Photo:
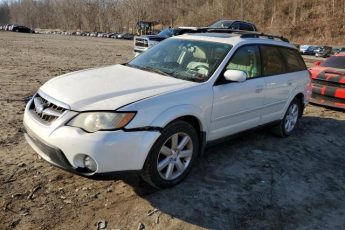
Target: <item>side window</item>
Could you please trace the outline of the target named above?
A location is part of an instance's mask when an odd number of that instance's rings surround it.
[[[259,49],[257,46],[245,46],[239,48],[232,57],[229,63],[226,68],[226,70],[239,70],[244,72],[247,74],[248,78],[252,78],[260,76],[261,74],[260,56]]]
[[[305,64],[303,60],[297,50],[280,47],[279,49],[283,56],[284,56],[288,72],[293,72],[305,70],[306,68]]]
[[[245,23],[241,23],[240,30],[251,31],[253,31],[253,27],[249,24]]]
[[[231,29],[239,30],[240,28],[240,23],[238,22],[236,22],[231,25]]]
[[[262,64],[263,70],[262,69],[264,77],[265,76],[281,74],[286,73],[285,65],[285,61],[279,51],[279,48],[274,46],[266,46],[264,45],[260,47],[261,51]]]

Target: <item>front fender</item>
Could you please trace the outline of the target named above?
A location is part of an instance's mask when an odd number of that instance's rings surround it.
[[[205,131],[205,118],[203,118],[204,112],[202,109],[190,104],[182,104],[184,105],[180,105],[174,106],[164,111],[154,118],[150,126],[157,127],[164,127],[172,121],[180,117],[187,116],[193,116],[197,118],[198,119],[201,131]]]

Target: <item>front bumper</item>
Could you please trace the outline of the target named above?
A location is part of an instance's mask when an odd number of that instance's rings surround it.
[[[134,52],[137,53],[141,53],[146,51],[146,49],[147,51],[149,47],[147,47],[135,46],[134,48]]]
[[[30,146],[45,160],[54,165],[77,174],[88,176],[96,174],[101,174],[127,170],[134,171],[141,170],[148,154],[152,146],[160,134],[158,131],[125,131],[121,130],[115,131],[105,131],[93,133],[87,133],[79,128],[64,126],[65,121],[71,117],[67,113],[54,122],[51,126],[44,126],[31,115],[31,111],[26,109],[24,116],[24,126],[26,130],[25,137]],[[90,157],[97,163],[97,169],[93,172],[88,171],[84,165],[83,160],[85,155]]]
[[[69,163],[67,159],[61,150],[57,148],[53,147],[50,146],[46,144],[33,135],[28,132],[26,128],[24,128],[24,135],[26,140],[35,151],[44,159],[54,165],[65,170],[74,172],[82,174],[89,173],[89,171],[84,168],[73,168],[73,166]]]

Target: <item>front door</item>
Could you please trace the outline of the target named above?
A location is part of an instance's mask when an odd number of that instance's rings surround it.
[[[264,79],[260,78],[261,74],[261,69],[259,48],[256,46],[244,46],[239,48],[231,58],[229,63],[223,73],[229,69],[239,70],[243,71],[248,75],[247,80],[243,82],[227,82],[222,75],[213,87],[214,100],[213,98],[213,107],[211,119],[210,133],[209,140],[213,140],[227,136],[259,125],[261,121],[261,111],[263,104],[264,94],[263,90],[264,84]]]

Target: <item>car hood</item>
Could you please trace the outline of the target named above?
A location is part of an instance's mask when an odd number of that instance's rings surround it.
[[[70,106],[70,109],[78,111],[95,110],[114,110],[131,103],[150,97],[168,92],[186,88],[198,84],[198,83],[186,81],[166,76],[133,68],[121,65],[115,65],[99,68],[75,72],[56,77],[49,81],[40,88],[39,92],[53,98],[58,101]]]
[[[168,37],[157,35],[143,35],[141,36],[137,36],[136,38],[146,39],[148,40],[157,41],[161,41],[167,38],[168,38]]]

